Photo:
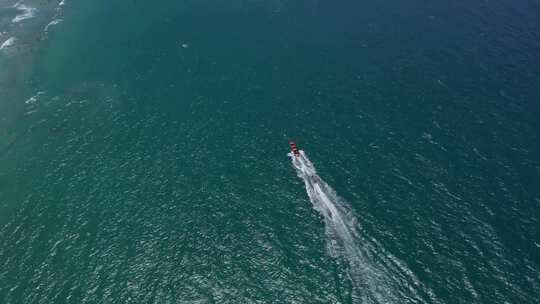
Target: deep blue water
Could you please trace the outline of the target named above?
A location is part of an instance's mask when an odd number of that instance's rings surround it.
[[[13,24],[13,18],[25,12],[12,1],[0,0],[0,43],[14,36],[16,42],[0,51],[0,303],[537,303],[540,298],[540,119],[540,35],[540,4],[526,0],[464,1],[289,1],[111,1],[21,2],[37,9],[32,17]],[[288,158],[288,139],[294,139],[307,154],[302,166]],[[43,31],[52,20],[60,20]]]

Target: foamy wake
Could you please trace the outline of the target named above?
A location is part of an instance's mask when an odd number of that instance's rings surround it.
[[[304,181],[308,196],[315,210],[322,214],[324,218],[328,250],[331,256],[344,262],[347,266],[347,272],[352,288],[352,298],[354,303],[383,303],[424,302],[417,292],[415,287],[421,287],[421,284],[407,267],[395,257],[384,251],[376,241],[361,236],[358,223],[347,202],[340,198],[332,188],[318,176],[315,168],[304,152],[300,150],[300,156],[296,157],[289,153],[298,176]],[[437,302],[434,298],[430,297],[432,301]]]

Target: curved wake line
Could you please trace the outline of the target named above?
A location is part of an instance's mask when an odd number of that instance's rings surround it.
[[[304,152],[300,150],[300,155],[296,157],[289,153],[298,176],[304,181],[307,194],[315,210],[322,214],[324,218],[328,252],[333,258],[340,259],[347,265],[347,274],[352,287],[351,295],[353,302],[366,303],[400,303],[404,301],[422,303],[426,302],[418,293],[416,289],[420,287],[432,302],[438,302],[430,290],[426,290],[410,270],[395,257],[391,256],[374,241],[363,238],[359,233],[357,220],[350,210],[348,203],[341,199],[331,187],[318,176],[315,168]]]

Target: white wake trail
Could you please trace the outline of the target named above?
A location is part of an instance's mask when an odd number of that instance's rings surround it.
[[[342,260],[347,266],[347,274],[352,286],[351,295],[354,303],[401,303],[404,295],[400,291],[400,278],[395,278],[402,276],[404,271],[399,269],[389,269],[389,264],[386,260],[394,257],[379,257],[377,252],[381,253],[370,240],[361,237],[356,218],[345,201],[339,197],[333,189],[318,176],[315,168],[304,152],[300,151],[299,157],[289,154],[299,177],[304,181],[307,193],[314,209],[323,215],[325,224],[325,230],[328,241],[327,245],[329,253],[332,257]],[[420,300],[414,289],[409,286],[409,291],[413,298]]]

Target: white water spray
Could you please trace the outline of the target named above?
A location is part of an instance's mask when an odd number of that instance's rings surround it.
[[[299,177],[304,181],[307,193],[314,209],[323,215],[325,224],[325,229],[329,254],[334,258],[342,260],[347,266],[347,274],[352,285],[351,296],[354,303],[401,303],[405,296],[409,301],[416,302],[414,298],[419,301],[418,295],[410,283],[419,282],[410,276],[410,270],[401,265],[398,260],[387,253],[374,241],[361,236],[357,220],[351,211],[347,202],[340,198],[333,189],[318,176],[315,168],[304,152],[300,151],[300,156],[289,155]],[[406,289],[410,290],[408,296],[400,293]]]

